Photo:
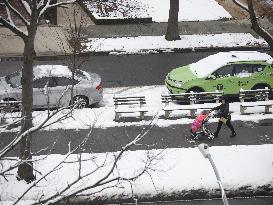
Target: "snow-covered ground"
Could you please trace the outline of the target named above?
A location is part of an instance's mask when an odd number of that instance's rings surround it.
[[[152,166],[156,171],[145,174],[131,184],[123,182],[118,187],[104,190],[99,192],[95,196],[119,198],[131,198],[132,196],[145,197],[155,196],[159,194],[167,196],[171,194],[188,193],[192,190],[207,191],[209,195],[215,193],[219,187],[212,168],[208,160],[206,160],[197,148],[173,149],[159,150],[152,150],[153,155],[160,154],[161,159]],[[234,191],[247,186],[249,190],[254,190],[261,186],[268,185],[272,188],[273,168],[273,144],[268,145],[236,146],[222,146],[209,148],[212,157],[216,165],[222,180],[223,185],[226,191]],[[35,200],[53,195],[59,191],[69,183],[77,178],[79,165],[78,163],[65,163],[55,172],[41,182],[22,199],[27,200],[21,204],[27,204]],[[145,156],[145,151],[130,151],[125,156],[117,165],[117,171],[110,177],[113,178],[119,175],[128,177],[132,176],[144,166]],[[31,184],[28,185],[22,181],[18,182],[14,176],[8,176],[8,182],[1,178],[0,195],[1,193],[1,203],[6,205],[17,199]],[[102,154],[83,154],[81,159],[95,159],[97,167],[107,158],[105,167],[97,173],[88,177],[80,183],[72,187],[66,194],[70,193],[76,189],[85,187],[90,185],[103,176],[108,169],[113,159],[112,153]],[[50,155],[45,160],[35,163],[35,169],[41,173],[37,175],[37,181],[42,174],[44,174],[65,158],[65,156],[59,155]],[[95,164],[89,160],[82,162],[81,173],[82,175],[95,169]],[[68,158],[65,162],[77,161],[80,156],[74,155]],[[98,189],[90,191],[85,191],[85,194],[91,193]],[[4,167],[8,166],[8,162],[4,162]]]
[[[123,1],[119,0],[118,3],[112,3],[115,1],[111,1],[97,4],[86,1],[85,3],[87,7],[96,18],[97,19],[113,19],[136,18],[144,18],[151,17],[153,22],[167,22],[169,14],[170,1],[166,0],[129,0]],[[232,18],[232,16],[221,6],[217,2],[213,0],[197,0],[193,1],[187,0],[179,0],[179,10],[178,21],[195,21],[216,20],[228,18]]]
[[[169,41],[165,40],[164,36],[144,36],[132,37],[110,38],[89,38],[87,42],[83,43],[83,47],[86,48],[83,52],[108,52],[111,54],[124,54],[147,53],[156,52],[160,51],[167,52],[172,52],[173,50],[186,49],[190,49],[194,50],[199,48],[226,48],[247,47],[251,48],[251,47],[259,45],[261,47],[267,47],[268,45],[264,39],[259,38],[255,38],[249,33],[225,33],[223,34],[215,34],[193,35],[181,35],[181,40],[173,41]]]

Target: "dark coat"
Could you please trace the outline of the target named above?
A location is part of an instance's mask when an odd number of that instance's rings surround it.
[[[223,117],[227,119],[231,118],[230,117],[229,110],[229,103],[226,103],[222,104],[212,109],[213,110],[219,110],[219,111],[218,113],[220,118]]]

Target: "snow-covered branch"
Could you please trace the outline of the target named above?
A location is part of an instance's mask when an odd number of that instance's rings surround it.
[[[249,12],[248,7],[248,6],[244,4],[239,0],[233,0],[234,3],[241,8],[246,11]]]
[[[271,34],[265,29],[260,26],[257,18],[255,12],[253,5],[253,1],[251,0],[247,0],[247,5],[245,5],[238,0],[233,0],[233,2],[241,8],[248,12],[249,16],[250,16],[251,26],[254,31],[260,36],[265,39],[265,40],[269,45],[271,51],[273,51],[273,38]]]
[[[24,0],[21,0],[21,3],[24,7],[29,16],[31,16],[32,12],[30,6],[28,2]]]
[[[9,1],[5,0],[3,0],[4,3],[6,7],[12,11],[26,26],[29,26],[30,24],[29,22],[17,9],[11,5]]]
[[[14,26],[15,26],[14,21],[13,22],[11,15],[10,10],[7,6],[6,8],[7,16],[11,25]]]
[[[151,154],[148,150],[144,156],[146,159],[141,160],[142,165],[136,169],[136,167],[132,166],[131,174],[125,174],[119,167],[120,163],[125,160],[124,158],[129,157],[124,153],[129,151],[131,147],[140,144],[140,141],[149,133],[153,126],[153,122],[152,121],[146,129],[142,129],[132,140],[124,146],[122,146],[120,151],[111,154],[107,153],[103,154],[104,159],[92,153],[86,155],[82,153],[75,155],[76,151],[81,149],[93,135],[93,131],[94,123],[91,127],[90,131],[76,147],[69,149],[68,153],[61,158],[59,160],[54,166],[44,173],[38,170],[40,176],[26,188],[14,202],[13,204],[19,203],[33,189],[37,188],[56,174],[62,171],[63,167],[67,165],[75,167],[78,171],[77,176],[69,181],[66,185],[62,186],[53,193],[44,195],[38,196],[37,201],[33,202],[33,204],[48,204],[75,197],[76,196],[84,196],[87,190],[90,196],[94,196],[95,194],[108,189],[115,188],[121,189],[124,185],[123,182],[131,184],[134,181],[146,173],[148,177],[152,171],[156,171],[153,167],[157,161],[161,160],[161,154]],[[21,161],[15,161],[14,166],[10,166],[5,172],[13,169],[21,163]],[[38,158],[40,164],[47,156]],[[93,182],[86,183],[91,177]],[[35,159],[32,159],[31,162],[35,162]],[[86,166],[88,163],[88,170]]]
[[[46,119],[45,119],[39,124],[22,133],[18,135],[5,147],[1,150],[0,151],[0,159],[3,157],[18,144],[21,140],[21,139],[38,131],[39,130],[57,122],[63,119],[67,118],[67,116],[69,116],[74,109],[74,105],[70,105],[70,106],[59,109],[49,114]],[[60,112],[64,110],[69,108],[70,110],[71,111],[66,114],[61,116],[60,117],[49,124],[47,124],[51,118],[52,118]]]
[[[0,17],[0,24],[1,24],[5,27],[9,29],[14,33],[24,39],[25,37],[26,39],[28,35],[27,32],[25,32],[20,29],[5,19],[1,16]]]
[[[123,154],[127,151],[134,145],[141,140],[149,133],[153,126],[153,120],[148,128],[142,130],[133,140],[123,147],[121,149],[114,158],[114,160],[108,170],[108,171],[90,185],[84,186],[86,187],[76,189],[69,193],[66,192],[85,178],[95,173],[100,171],[105,165],[105,161],[99,166],[98,166],[93,170],[83,175],[79,175],[78,178],[73,181],[57,193],[48,198],[38,202],[44,204],[55,203],[61,200],[69,198],[76,196],[84,191],[91,190],[99,188],[102,190],[112,187],[114,187],[110,185],[114,182],[120,183],[122,181],[129,182],[135,180],[144,174],[149,171],[153,163],[152,162],[160,158],[158,154],[154,156],[147,154],[147,159],[142,169],[130,177],[125,177],[120,175],[112,177],[113,174],[117,167],[118,162],[122,159]],[[80,174],[80,169],[79,172]],[[37,204],[39,203],[34,203]]]
[[[50,4],[51,2],[51,0],[47,0],[45,4],[44,0],[41,0],[38,4],[39,17],[37,18],[40,18],[45,12],[46,11],[51,8],[56,7],[62,6],[65,5],[71,4],[76,2],[76,0],[71,0],[64,2],[59,2],[54,4]]]
[[[77,147],[72,150],[70,150],[56,166],[52,169],[51,169],[37,180],[31,184],[32,185],[28,187],[21,196],[17,198],[17,200],[12,204],[17,204],[31,189],[38,185],[38,183],[45,179],[48,176],[56,171],[58,171],[65,162],[69,157],[83,146],[92,134],[93,129],[90,129],[89,133],[88,134],[81,142]],[[51,200],[51,199],[55,199],[58,195],[59,197],[60,192],[59,192],[47,199],[33,204],[38,204],[45,203]],[[66,188],[63,188],[66,190],[72,187],[73,183],[72,184],[68,184]],[[79,179],[74,182],[75,183],[82,179],[81,178],[80,176]]]

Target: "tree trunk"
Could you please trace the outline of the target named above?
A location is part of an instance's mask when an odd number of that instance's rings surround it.
[[[170,4],[169,15],[167,31],[165,37],[166,40],[169,41],[180,40],[180,38],[178,30],[178,22],[179,4],[179,0],[170,0]]]
[[[247,1],[248,5],[248,11],[250,16],[252,27],[253,30],[260,36],[265,39],[265,41],[269,44],[271,52],[272,50],[273,52],[273,38],[267,31],[260,27],[258,21],[257,23],[257,19],[254,11],[253,4],[252,0],[249,0]]]
[[[37,27],[34,24],[34,27],[30,33],[29,37],[23,40],[25,44],[23,56],[24,57],[23,62],[22,76],[21,80],[22,86],[22,108],[23,106],[22,112],[21,133],[22,133],[28,130],[33,126],[32,121],[33,94],[33,59],[35,55],[34,45],[34,41]],[[28,160],[28,162],[23,162],[19,165],[17,174],[18,174],[17,180],[22,179],[29,183],[35,179],[33,172],[33,165],[31,161],[32,157],[31,150],[31,135],[25,135],[20,142],[20,154],[19,156],[22,161]]]

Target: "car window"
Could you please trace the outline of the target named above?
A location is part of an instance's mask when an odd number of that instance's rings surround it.
[[[16,88],[16,87],[20,87],[21,85],[21,72],[16,72],[14,73],[13,73],[9,75],[8,74],[5,78],[7,83],[11,85],[11,87]]]
[[[253,73],[258,72],[263,72],[265,67],[267,66],[265,65],[256,64],[252,65],[253,67]]]
[[[245,74],[249,74],[253,73],[253,65],[251,64],[238,64],[234,66],[234,74],[235,76]]]
[[[33,87],[36,88],[44,88],[47,83],[48,83],[48,87],[54,87],[56,86],[56,82],[52,79],[54,78],[48,77],[43,77],[38,79],[37,79],[33,81]]]
[[[225,77],[227,77],[232,76],[233,72],[233,65],[227,65],[225,66],[220,68],[212,74],[218,78]]]
[[[78,81],[74,79],[75,80],[65,77],[55,77],[54,79],[56,80],[57,86],[66,86],[71,85],[75,84],[74,85],[78,83]]]

